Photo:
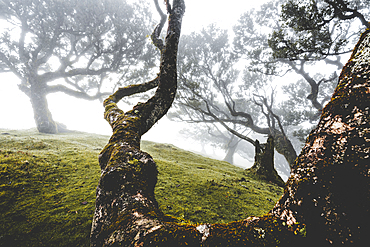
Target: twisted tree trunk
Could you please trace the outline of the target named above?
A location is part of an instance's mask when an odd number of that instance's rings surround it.
[[[157,179],[157,169],[155,163],[150,155],[140,150],[140,144],[141,136],[149,130],[169,109],[174,99],[177,87],[177,53],[183,15],[185,10],[184,0],[174,0],[172,8],[167,0],[167,10],[170,14],[167,34],[164,46],[158,38],[163,21],[153,33],[157,37],[152,37],[156,45],[161,51],[161,60],[160,71],[157,78],[150,82],[145,84],[121,88],[104,101],[105,111],[105,118],[113,128],[113,134],[109,142],[99,155],[99,162],[102,172],[96,194],[96,205],[91,234],[91,246],[111,246],[119,243],[123,246],[138,246],[142,242],[141,237],[162,228],[161,222],[155,218],[164,219],[163,213],[159,211],[157,202],[154,197],[154,189]],[[117,107],[116,103],[124,96],[139,92],[148,88],[158,86],[154,96],[146,102],[137,104],[131,111],[124,112]],[[159,1],[155,1],[157,7]]]
[[[51,112],[49,111],[48,104],[46,96],[47,95],[46,88],[45,84],[36,82],[30,81],[31,86],[28,95],[30,99],[34,114],[35,123],[39,132],[42,133],[54,134],[58,132],[58,128],[57,123],[53,120]]]
[[[37,76],[29,76],[27,80],[27,84],[29,84],[29,87],[21,84],[19,87],[20,90],[25,93],[30,100],[32,107],[34,115],[34,119],[36,124],[37,130],[41,133],[53,134],[65,132],[69,132],[66,126],[53,120],[53,118],[48,105],[47,96],[50,92],[50,87],[45,82],[41,82],[41,78]]]
[[[274,133],[270,133],[273,137],[274,138],[275,148],[278,153],[284,156],[286,160],[289,164],[289,166],[291,169],[294,164],[297,157],[297,154],[290,140],[284,135],[279,131],[274,131]]]
[[[369,243],[370,219],[370,117],[369,113],[370,91],[370,31],[366,31],[355,48],[352,57],[343,70],[336,90],[330,102],[324,109],[319,123],[307,139],[306,144],[296,161],[282,197],[267,215],[260,217],[250,217],[241,221],[224,224],[183,225],[175,223],[160,211],[154,196],[154,189],[157,178],[156,165],[150,155],[140,150],[140,137],[170,108],[176,89],[176,52],[184,6],[184,0],[173,0],[173,8],[169,7],[170,16],[168,33],[162,55],[159,83],[155,96],[145,103],[136,105],[131,111],[125,113],[118,109],[116,104],[124,94],[124,89],[119,90],[105,101],[105,117],[114,130],[112,137],[101,153],[99,159],[102,173],[97,190],[96,208],[92,228],[91,240],[92,246],[261,246],[320,246],[345,244],[362,247],[362,243]]]

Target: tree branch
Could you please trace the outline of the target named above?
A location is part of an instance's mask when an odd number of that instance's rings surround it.
[[[166,21],[166,17],[167,17],[162,11],[158,3],[158,0],[154,0],[155,6],[161,18],[160,22],[156,27],[151,35],[151,39],[152,39],[154,45],[158,48],[161,53],[162,54],[164,47],[163,40],[159,38],[164,25]]]
[[[344,9],[341,9],[341,7],[337,5],[340,5],[334,1],[329,0],[325,0],[325,2],[332,6],[334,8],[335,12],[335,14],[339,19],[344,20],[352,19],[357,18],[361,21],[362,25],[363,25],[367,28],[370,29],[370,24],[365,18],[362,14],[355,9],[350,9],[347,4],[342,1],[337,1],[341,4],[342,4]],[[353,13],[349,15],[346,15],[343,13],[344,11],[349,12]]]
[[[155,163],[150,155],[140,150],[140,137],[154,125],[168,110],[174,99],[177,87],[177,52],[182,20],[185,9],[184,0],[174,0],[169,19],[166,41],[161,60],[160,71],[158,78],[159,84],[154,96],[144,103],[138,104],[130,111],[124,112],[115,105],[122,95],[130,89],[119,89],[116,95],[112,95],[104,101],[105,111],[105,118],[113,128],[113,135],[109,142],[99,155],[99,162],[102,172],[97,191],[96,208],[93,221],[91,235],[91,246],[110,246],[117,243],[126,246],[142,246],[141,239],[134,236],[146,235],[161,228],[160,222],[140,209],[150,208],[153,213],[163,216],[154,197],[154,189],[157,179],[157,171]],[[118,234],[115,227],[119,225],[126,229]],[[136,227],[130,228],[128,222],[136,222]],[[129,167],[136,167],[131,172]]]
[[[18,51],[20,60],[29,70],[29,65],[28,60],[29,58],[26,52],[25,51],[25,46],[24,48],[25,42],[25,38],[27,31],[27,23],[23,20],[21,20],[22,23],[21,28],[21,32],[18,44]]]
[[[208,112],[209,117],[210,116],[223,126],[224,128],[234,135],[244,140],[245,140],[250,143],[254,146],[256,145],[255,141],[252,139],[246,136],[239,133],[224,123],[226,122],[221,121],[217,116],[212,113],[210,109],[208,104],[206,103],[207,108]]]
[[[126,87],[120,88],[113,94],[112,93],[111,100],[113,100],[115,102],[117,102],[121,100],[122,98],[139,93],[146,92],[158,86],[159,82],[159,77],[157,77],[153,80],[142,84],[130,85]]]
[[[54,85],[52,86],[48,86],[47,89],[47,93],[53,93],[62,92],[70,96],[72,96],[78,98],[88,100],[93,100],[98,99],[111,94],[109,93],[101,93],[99,92],[94,95],[90,95],[85,92],[81,91],[77,91],[69,88],[62,85]]]
[[[316,82],[309,74],[305,72],[303,68],[303,64],[301,64],[301,68],[299,69],[291,62],[288,63],[295,72],[300,75],[309,83],[311,90],[310,94],[307,97],[307,99],[309,99],[314,107],[318,110],[321,111],[323,107],[317,100],[317,98],[319,90],[319,86]]]
[[[98,75],[102,73],[111,71],[113,69],[104,67],[96,70],[84,68],[80,68],[72,69],[68,71],[61,71],[59,70],[55,72],[48,72],[44,74],[40,75],[40,80],[44,82],[51,81],[62,78],[71,77],[81,75]]]

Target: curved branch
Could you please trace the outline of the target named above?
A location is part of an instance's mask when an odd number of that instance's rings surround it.
[[[48,72],[44,74],[40,75],[40,80],[44,82],[51,81],[62,78],[71,77],[81,75],[99,75],[103,73],[108,72],[112,70],[111,68],[106,68],[104,67],[96,70],[85,68],[80,68],[72,69],[68,71],[64,71],[60,70],[53,72]]]
[[[13,73],[20,79],[23,79],[23,77],[21,73],[17,70],[16,66],[14,66],[14,65],[3,52],[0,51],[0,60],[4,63],[5,63],[8,69]],[[5,71],[5,68],[4,69]]]
[[[147,92],[147,91],[152,89],[158,86],[159,82],[159,77],[156,77],[154,80],[141,84],[130,85],[122,88],[119,88],[113,95],[112,93],[111,99],[115,102],[117,102],[121,100],[122,98],[139,93]]]
[[[321,111],[323,107],[317,100],[317,98],[319,90],[319,86],[316,82],[309,74],[304,71],[304,62],[302,62],[301,66],[302,67],[298,69],[295,65],[295,64],[290,61],[288,63],[291,68],[298,74],[300,75],[309,83],[311,90],[310,94],[307,97],[307,99],[309,99],[314,107],[318,110]]]
[[[206,104],[208,112],[208,115],[215,119],[218,123],[219,123],[227,130],[234,135],[244,140],[245,140],[250,143],[254,146],[256,146],[256,142],[252,139],[247,136],[243,135],[231,128],[218,118],[217,117],[216,115],[212,114],[211,110],[210,109],[208,104]]]
[[[94,95],[89,95],[86,93],[82,91],[77,91],[69,88],[62,85],[55,85],[51,86],[48,86],[46,91],[48,92],[46,93],[53,93],[62,92],[70,96],[71,96],[82,99],[91,100],[95,100],[111,94],[109,93],[98,93]]]
[[[155,163],[150,155],[140,150],[140,144],[141,136],[153,126],[168,110],[174,99],[177,87],[177,51],[181,28],[182,19],[185,9],[184,0],[174,0],[169,20],[167,35],[161,59],[160,71],[158,77],[148,84],[152,86],[158,82],[158,87],[153,97],[143,104],[138,104],[131,110],[125,113],[117,107],[117,102],[126,94],[140,91],[141,85],[119,90],[104,101],[105,111],[105,118],[113,128],[113,134],[109,142],[99,155],[99,163],[102,171],[97,190],[96,206],[91,233],[91,246],[109,246],[117,244],[124,246],[142,246],[139,236],[148,234],[161,228],[159,221],[145,214],[147,208],[155,215],[162,216],[154,196],[154,189],[157,179],[157,171]],[[131,228],[128,222],[134,222],[135,226]],[[117,233],[116,227],[121,229]]]
[[[341,57],[338,55],[336,55],[336,59],[334,60],[330,60],[329,58],[325,58],[324,61],[327,64],[329,64],[337,66],[337,69],[342,69],[343,67],[343,63],[339,60],[341,60]]]
[[[344,20],[352,19],[357,18],[361,21],[362,25],[363,25],[367,28],[370,29],[370,24],[365,18],[362,14],[355,9],[350,9],[347,5],[347,4],[342,1],[338,1],[343,5],[344,5],[344,9],[341,9],[336,2],[328,0],[325,0],[325,2],[332,6],[334,8],[335,12],[335,14],[339,19]],[[353,14],[347,15],[346,15],[342,12],[344,11],[350,12]]]
[[[235,101],[232,101],[233,106],[231,108],[231,105],[227,102],[225,100],[225,103],[228,108],[231,115],[235,117],[242,117],[246,119],[249,127],[255,126],[251,115],[247,113],[243,112],[236,111],[235,108]]]
[[[156,27],[153,32],[151,36],[153,43],[160,51],[162,54],[164,46],[163,41],[163,40],[159,38],[160,36],[160,34],[166,21],[166,17],[167,17],[162,11],[158,3],[158,0],[154,0],[155,6],[157,10],[161,17],[161,21],[160,22]]]
[[[281,122],[280,117],[275,114],[272,110],[272,102],[270,105],[267,103],[267,99],[265,97],[258,95],[255,94],[255,96],[260,98],[262,100],[263,104],[266,108],[269,114],[273,116],[273,118],[277,120],[280,130],[284,138],[287,138]],[[266,117],[268,117],[269,118],[267,113],[266,115],[265,113]],[[274,128],[274,124],[273,126],[270,128]],[[254,103],[258,104],[257,102]],[[272,95],[271,97],[273,98]]]

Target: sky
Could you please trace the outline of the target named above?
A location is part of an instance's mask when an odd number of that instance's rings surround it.
[[[268,1],[266,0],[253,1],[249,0],[230,0],[226,1],[214,0],[185,0],[186,9],[185,14],[183,20],[182,32],[187,34],[193,31],[197,31],[206,26],[212,23],[216,23],[219,27],[225,29],[229,29],[236,24],[238,19],[240,15],[248,11],[249,9],[257,7]]]
[[[267,1],[263,0],[258,1],[240,0],[217,1],[213,0],[185,0],[186,10],[183,20],[182,33],[187,34],[193,31],[198,31],[210,24],[215,23],[220,27],[226,29],[231,29],[241,14]],[[69,129],[87,132],[107,135],[111,135],[111,129],[109,125],[103,118],[103,107],[101,101],[89,101],[77,99],[60,93],[48,95],[49,108],[55,121],[65,124]],[[18,79],[14,75],[8,74],[2,74],[0,83],[1,87],[0,94],[0,128],[11,129],[22,129],[35,128],[32,108],[29,99],[17,87]],[[170,143],[182,148],[195,151],[202,148],[188,139],[184,140],[182,136],[178,133],[185,125],[184,123],[173,122],[164,117],[147,133],[143,137],[144,140],[149,140],[164,143]],[[236,156],[236,162],[242,165],[246,162]],[[160,19],[156,12],[153,3],[153,17]],[[217,158],[223,159],[221,155]]]

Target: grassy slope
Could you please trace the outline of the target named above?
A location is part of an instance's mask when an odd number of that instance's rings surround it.
[[[95,192],[100,173],[97,160],[98,154],[108,140],[108,136],[103,136],[78,132],[65,134],[53,135],[40,134],[33,130],[14,131],[10,130],[0,130],[0,246],[88,246],[90,227],[94,208]],[[261,215],[267,212],[282,193],[283,189],[274,185],[251,178],[242,169],[221,161],[211,159],[168,145],[143,141],[142,148],[153,156],[157,163],[159,172],[158,182],[156,188],[156,196],[160,206],[163,211],[178,218],[182,221],[194,223],[206,222],[211,223],[236,221],[251,215]]]

